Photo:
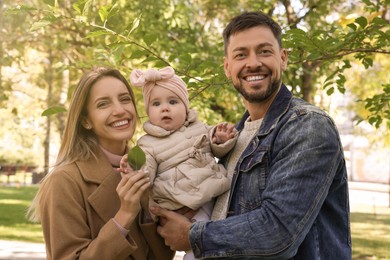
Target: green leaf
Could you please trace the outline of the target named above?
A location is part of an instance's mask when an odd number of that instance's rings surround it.
[[[365,28],[367,26],[368,22],[366,18],[362,16],[355,19],[356,24],[357,23],[363,28]]]
[[[140,23],[140,21],[141,15],[139,16],[133,20],[132,24],[132,28],[130,30],[128,34],[129,35],[136,29],[137,29]]]
[[[293,35],[294,35],[298,37],[300,37],[305,36],[306,38],[306,32],[300,29],[292,29],[286,32]]]
[[[153,34],[148,34],[146,35],[145,35],[143,39],[147,46],[149,46],[156,41],[157,37],[157,35]]]
[[[57,0],[44,0],[43,2],[46,4],[53,6],[57,6],[58,4]]]
[[[358,30],[357,29],[357,26],[353,23],[349,23],[351,24],[346,25],[354,31]]]
[[[385,21],[387,20],[380,18],[382,17],[375,17],[372,21],[373,24],[380,25],[388,25],[388,21]]]
[[[92,0],[87,0],[84,5],[82,13],[83,16],[87,16],[88,13],[92,4]]]
[[[327,93],[328,96],[332,95],[334,92],[334,87],[332,87],[328,89],[326,93]]]
[[[23,5],[19,5],[15,7],[9,7],[5,9],[4,10],[4,15],[9,15],[16,14],[24,12],[36,11],[38,9],[36,8],[31,6]]]
[[[186,64],[190,64],[192,62],[192,58],[190,54],[188,53],[183,53],[185,54],[180,55],[179,59],[180,61],[185,63]]]
[[[370,0],[363,0],[361,1],[365,3],[365,5],[370,6],[374,6],[374,2],[373,4]]]
[[[44,111],[43,111],[41,115],[44,116],[48,116],[59,113],[67,111],[66,108],[62,107],[52,107],[50,108],[49,108]]]
[[[307,56],[308,57],[305,59],[309,60],[314,60],[318,59],[322,57],[322,54],[321,53],[314,50]]]
[[[159,60],[159,59],[153,56],[150,56],[148,57],[142,61],[142,63],[151,62],[155,62]]]
[[[106,21],[109,15],[109,12],[107,7],[105,6],[104,6],[100,8],[98,12],[100,17],[101,21],[104,22]]]
[[[344,63],[343,68],[343,69],[347,69],[352,67],[351,64],[352,63],[348,60],[343,60]]]
[[[136,50],[131,53],[131,57],[129,58],[133,59],[137,59],[144,58],[146,56],[147,56],[148,53],[146,51],[140,50]]]
[[[136,171],[140,169],[145,163],[146,162],[146,158],[145,154],[141,148],[137,145],[128,151],[128,162],[132,169]]]
[[[340,74],[338,74],[338,79],[336,81],[337,84],[341,86],[345,84],[344,83],[346,82],[346,79],[344,75]]]
[[[108,35],[112,34],[111,32],[104,30],[98,30],[96,31],[90,32],[84,37],[86,38],[90,38],[97,37],[103,35]]]
[[[30,29],[31,31],[35,31],[46,26],[51,24],[51,21],[46,20],[43,20],[33,23]]]
[[[344,86],[338,86],[338,89],[340,93],[345,94],[345,92],[346,90]]]
[[[366,69],[368,69],[368,68],[373,66],[373,59],[369,57],[365,57],[362,61],[363,64]]]
[[[73,9],[77,12],[78,15],[81,15],[82,13],[80,5],[77,3],[73,3],[75,4],[72,4]]]

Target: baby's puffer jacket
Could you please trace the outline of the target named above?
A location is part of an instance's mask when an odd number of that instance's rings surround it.
[[[152,199],[160,206],[167,209],[174,210],[186,206],[192,209],[197,209],[219,195],[230,189],[231,180],[227,178],[226,168],[216,162],[216,157],[220,158],[228,153],[234,146],[237,139],[237,134],[234,138],[223,144],[212,144],[211,138],[215,127],[212,127],[197,120],[197,114],[194,110],[190,110],[185,123],[181,128],[173,132],[167,131],[160,127],[151,124],[149,121],[144,124],[144,129],[147,134],[139,139],[138,144],[145,152],[147,160],[146,164],[150,173],[151,180],[153,180],[151,195]]]

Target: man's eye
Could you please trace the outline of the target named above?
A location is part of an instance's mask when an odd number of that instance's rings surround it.
[[[272,53],[272,51],[268,49],[261,49],[263,50],[259,50],[258,53],[261,55],[268,55]]]
[[[241,53],[239,53],[235,55],[236,60],[237,59],[244,58],[245,56],[245,54]]]

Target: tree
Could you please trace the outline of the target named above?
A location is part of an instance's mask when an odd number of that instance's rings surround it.
[[[63,8],[58,5],[52,6],[51,15],[43,17],[39,25],[48,25],[56,27],[65,20],[71,20],[76,24],[85,25],[87,38],[93,39],[95,48],[100,50],[108,56],[112,63],[126,72],[136,63],[141,63],[141,66],[160,66],[171,65],[183,76],[189,85],[190,94],[203,103],[194,101],[196,105],[204,105],[205,111],[211,108],[229,121],[237,119],[231,112],[233,107],[225,104],[225,100],[236,100],[231,92],[221,94],[215,86],[221,86],[231,91],[224,77],[221,65],[221,39],[216,36],[219,28],[210,26],[214,24],[224,24],[233,15],[231,10],[260,5],[254,1],[244,1],[237,3],[226,1],[209,1],[198,3],[183,0],[174,5],[169,1],[162,3],[160,8],[155,8],[153,1],[131,2],[116,1],[100,6],[92,5],[93,1],[79,1],[73,5],[74,10],[67,10],[68,16],[63,14]],[[345,81],[344,70],[350,68],[350,57],[360,60],[367,68],[372,66],[372,53],[390,54],[388,40],[389,32],[388,22],[381,17],[386,17],[385,0],[379,1],[375,4],[365,0],[367,12],[348,23],[346,27],[336,19],[327,22],[328,16],[338,14],[330,10],[345,8],[353,10],[354,6],[342,2],[339,6],[322,1],[307,1],[293,5],[288,1],[264,1],[263,10],[276,17],[280,13],[284,14],[280,20],[282,24],[287,24],[284,44],[290,51],[291,64],[285,80],[296,94],[311,102],[316,89],[322,87],[330,94],[337,89],[341,92],[345,91]],[[227,9],[226,13],[216,14],[214,10]],[[319,82],[325,73],[331,72],[323,82]],[[101,45],[100,39],[104,39],[106,45]],[[207,98],[206,104],[202,101]]]
[[[63,127],[63,113],[50,113],[64,110],[82,71],[93,66],[104,65],[117,67],[127,76],[133,68],[162,67],[170,64],[188,84],[192,104],[200,113],[200,117],[210,124],[222,121],[236,122],[245,109],[235,91],[224,75],[222,63],[223,53],[221,30],[231,17],[243,10],[263,10],[281,22],[285,35],[282,43],[289,51],[289,68],[283,80],[294,93],[309,101],[319,92],[324,90],[329,94],[338,91],[344,93],[346,86],[346,70],[359,61],[367,69],[373,66],[374,55],[389,55],[389,23],[385,0],[379,0],[375,3],[366,0],[359,4],[351,5],[347,0],[337,3],[315,0],[305,1],[245,0],[237,1],[219,0],[207,1],[185,0],[175,1],[161,0],[157,9],[153,0],[134,1],[116,0],[97,1],[87,0],[70,1],[30,0],[21,5],[5,1],[2,42],[3,55],[0,67],[21,66],[24,60],[23,53],[27,50],[36,50],[45,58],[37,61],[40,71],[32,80],[38,88],[44,89],[48,94],[46,99],[41,100],[46,108],[55,107],[47,113],[51,118],[45,129],[55,126],[55,132],[60,132]],[[388,113],[380,113],[388,100],[385,87],[371,96],[362,96],[362,100],[371,111],[363,116],[374,118],[369,122],[378,126],[383,122],[389,122]],[[16,85],[3,78],[0,95],[4,101],[0,106],[7,104],[6,99]],[[145,117],[140,90],[135,88],[140,114]],[[350,19],[350,13],[358,14]]]

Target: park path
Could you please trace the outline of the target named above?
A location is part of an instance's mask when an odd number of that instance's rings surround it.
[[[21,242],[17,241],[12,241],[0,240],[0,259],[3,260],[42,260],[46,259],[45,249],[44,244],[38,243]],[[177,252],[174,260],[180,260],[184,257],[184,252]]]

